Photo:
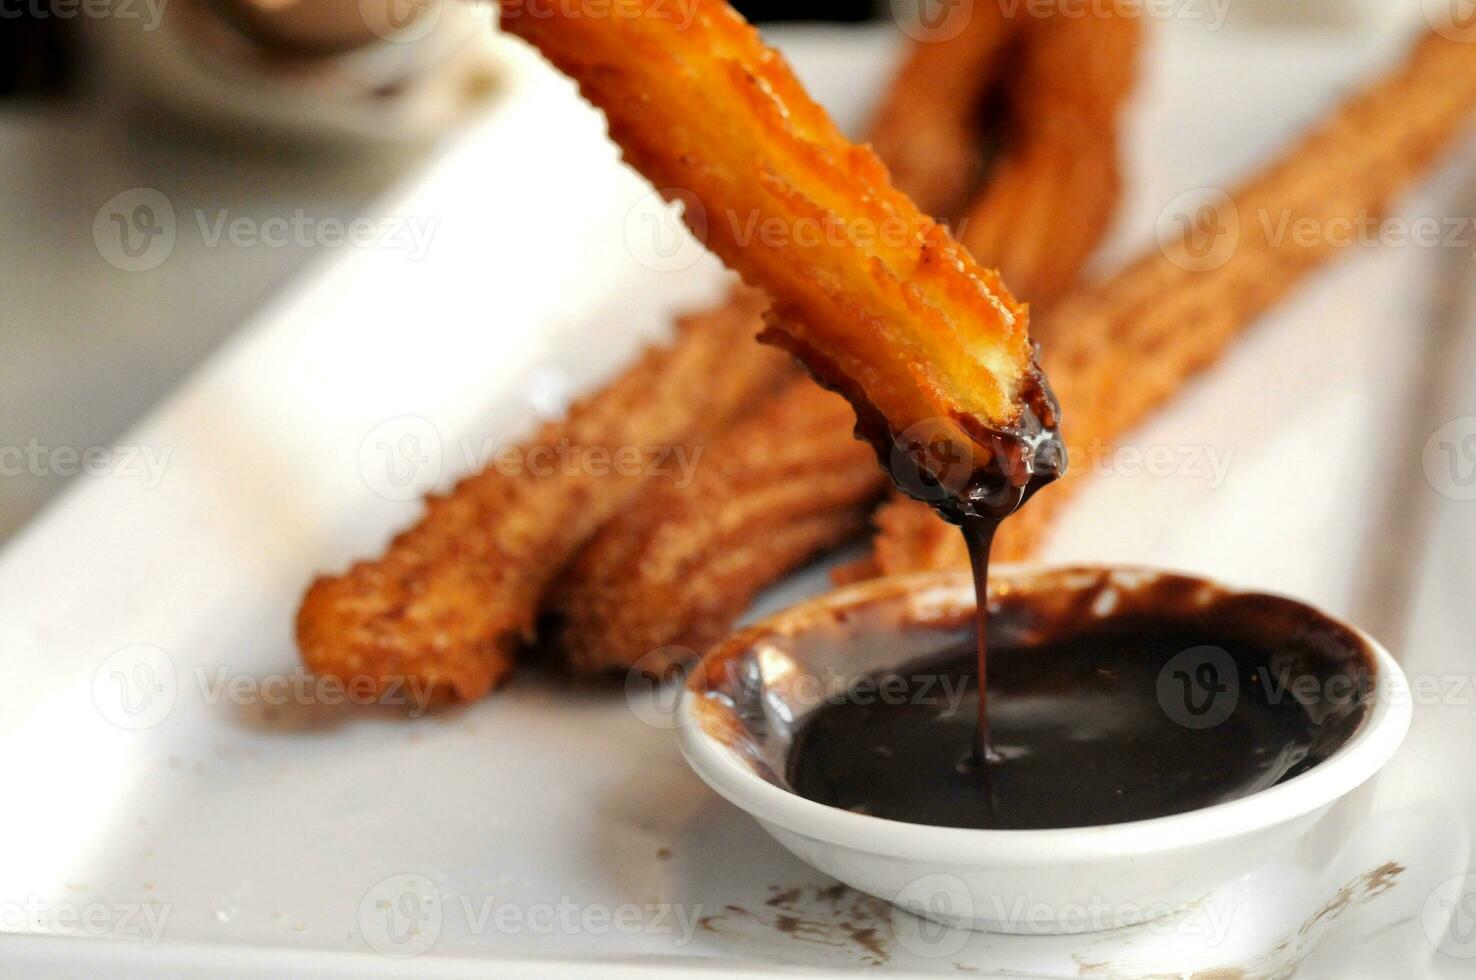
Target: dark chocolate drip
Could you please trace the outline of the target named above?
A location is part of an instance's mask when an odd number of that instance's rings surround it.
[[[979,692],[977,712],[977,729],[973,765],[987,781],[989,765],[997,759],[991,745],[987,697],[988,659],[987,611],[988,607],[987,584],[991,545],[1000,522],[986,519],[975,519],[964,524],[963,531],[970,556],[977,600],[976,638],[977,675]]]
[[[1002,427],[988,426],[969,416],[921,420],[900,433],[868,399],[864,390],[830,359],[781,328],[770,327],[759,338],[782,347],[799,357],[819,383],[848,399],[857,412],[856,436],[872,445],[882,465],[900,491],[931,506],[946,521],[961,526],[970,552],[978,597],[977,654],[980,687],[976,768],[986,783],[991,760],[986,698],[987,575],[991,545],[998,526],[1041,488],[1065,474],[1068,456],[1059,432],[1060,408],[1039,366],[1039,347],[1033,347],[1031,365],[1019,393],[1020,412],[1012,423]],[[782,322],[783,317],[773,310],[767,315]]]
[[[1038,347],[1018,395],[1020,411],[1011,423],[993,427],[969,416],[918,420],[900,432],[871,403],[862,387],[831,359],[778,326],[762,331],[759,340],[781,347],[797,357],[819,384],[845,397],[857,412],[856,436],[873,447],[882,466],[900,491],[933,507],[945,521],[958,525],[975,518],[999,521],[1013,513],[1040,488],[1065,474],[1067,455],[1059,433],[1059,406],[1040,368]],[[765,318],[782,323],[784,317],[772,308]]]

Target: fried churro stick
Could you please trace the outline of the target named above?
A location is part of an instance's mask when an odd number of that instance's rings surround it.
[[[1004,86],[1004,150],[984,189],[961,219],[961,233],[971,252],[992,267],[1036,310],[1050,304],[1072,286],[1109,226],[1121,188],[1119,115],[1136,82],[1142,36],[1142,15],[1135,2],[1116,0],[1090,16],[1031,17],[1018,33],[1008,84]]]
[[[707,468],[688,485],[651,487],[630,509],[609,521],[560,581],[551,600],[555,624],[552,643],[577,671],[621,670],[634,664],[659,673],[677,653],[697,651],[724,635],[759,591],[823,551],[850,540],[850,519],[860,503],[883,494],[889,481],[868,453],[856,451],[853,416],[834,395],[801,380],[790,388],[769,420],[735,426],[709,446],[709,459],[743,459],[752,470],[740,481]],[[1114,23],[1031,18],[1017,34],[1016,48],[998,76],[1005,90],[998,98],[1012,112],[1001,123],[1008,134],[996,172],[969,211],[978,217],[962,227],[964,244],[986,264],[1012,240],[1002,232],[1011,221],[1014,235],[1033,244],[1012,251],[1014,285],[1025,296],[1052,301],[1085,261],[1104,231],[1120,186],[1116,114],[1129,95],[1140,38],[1138,19],[1126,15]],[[768,548],[766,542],[827,512],[834,515],[831,538],[808,538],[809,550]],[[1053,240],[1071,243],[1060,250],[1034,247]],[[813,420],[806,425],[778,424],[784,418]],[[1029,507],[1008,523],[1030,520]],[[1095,148],[1089,155],[1075,152],[1082,143]],[[992,220],[997,210],[1010,220]]]
[[[1024,307],[947,232],[894,187],[875,153],[846,139],[778,55],[722,0],[708,0],[680,25],[658,0],[627,0],[595,18],[573,5],[532,10],[525,0],[504,0],[502,27],[534,44],[550,61],[577,81],[584,96],[604,111],[628,162],[671,197],[696,197],[703,215],[687,208],[687,222],[725,262],[772,297],[763,338],[796,354],[818,376],[849,399],[881,459],[888,459],[899,434],[934,419],[983,472],[999,471],[1013,484],[1057,448],[1036,435],[1054,422],[1054,409],[1034,359]],[[945,502],[963,514],[975,505],[974,498],[961,493]],[[754,237],[743,232],[756,223],[773,231]],[[934,462],[920,453],[917,464],[930,472]]]
[[[398,538],[383,558],[358,564],[346,575],[322,579],[312,587],[297,620],[304,661],[316,671],[348,678],[413,676],[433,685],[444,700],[475,698],[505,679],[512,670],[515,652],[529,637],[552,575],[584,544],[599,523],[642,493],[644,486],[613,473],[584,472],[574,479],[531,480],[525,475],[489,471],[467,480],[432,507],[419,526]],[[721,368],[753,392],[787,390],[785,382],[796,373],[789,359],[754,345],[768,300],[745,288],[721,306],[686,320],[667,349],[642,360],[584,402],[567,424],[555,424],[523,446],[522,458],[575,437],[585,448],[630,446],[631,406],[640,400],[639,425],[647,445],[696,447],[726,426],[730,405],[749,404],[747,397],[693,401],[692,381],[718,369],[720,355],[731,349],[736,361]],[[909,108],[990,78],[997,47],[974,30],[949,43],[914,43],[873,128],[894,149],[928,141],[939,152],[937,136],[919,132],[938,117],[912,114]],[[766,552],[761,560],[815,551],[856,533],[856,507],[844,504],[831,513],[808,516],[797,527],[774,528],[785,549]],[[915,160],[918,179],[931,185],[930,206],[951,214],[963,201],[943,198],[937,189],[940,158]],[[967,112],[960,110],[954,132],[961,143],[983,145],[982,134],[961,128]],[[857,448],[848,433],[839,448],[854,458]],[[875,464],[869,462],[864,477],[880,480]],[[810,386],[810,400],[834,398]],[[779,415],[798,417],[793,405]],[[835,413],[820,411],[817,421]]]
[[[897,186],[903,189],[922,211],[936,217],[954,218],[985,174],[988,158],[985,134],[997,129],[987,117],[990,98],[1012,74],[1010,54],[1021,34],[1036,18],[1006,15],[1004,4],[988,3],[972,11],[963,30],[949,40],[914,40],[887,94],[877,110],[868,136],[873,148],[888,167]]]
[[[656,675],[719,640],[753,594],[820,550],[863,533],[885,482],[868,445],[853,438],[836,439],[855,424],[854,410],[840,397],[800,377],[783,397],[736,425],[708,449],[705,463],[691,484],[663,483],[643,495],[639,505],[617,519],[617,533],[601,532],[581,555],[564,591],[555,595],[556,641],[574,669],[585,674],[626,667],[639,660],[643,668]]]
[[[1202,211],[1180,241],[1144,257],[1115,277],[1072,297],[1040,324],[1046,365],[1073,424],[1066,437],[1073,446],[1108,445],[1170,399],[1199,372],[1216,361],[1236,335],[1349,243],[1333,235],[1271,237],[1275,228],[1303,225],[1323,229],[1385,212],[1470,125],[1476,109],[1476,44],[1456,42],[1432,32],[1421,40],[1403,65],[1342,106],[1281,158],[1249,182],[1225,204]],[[900,499],[879,512],[874,558],[879,572],[887,574],[968,565],[958,534],[925,508]],[[1027,557],[1045,540],[1049,518],[1083,482],[1083,476],[1071,476],[1041,493],[1028,511],[1002,527],[994,548],[1000,561]]]
[[[753,325],[767,299],[744,287],[728,307],[683,321],[678,344],[652,352],[610,387],[574,407],[564,421],[549,423],[518,455],[528,464],[516,473],[494,467],[465,480],[447,496],[431,498],[423,521],[395,539],[382,559],[358,563],[341,576],[319,578],[311,587],[298,614],[297,635],[304,661],[314,672],[374,684],[379,691],[410,676],[430,685],[435,701],[479,698],[511,671],[517,648],[532,631],[540,599],[550,580],[597,527],[636,493],[645,479],[631,466],[613,473],[588,467],[534,466],[532,447],[600,448],[612,454],[629,448],[645,454],[692,447],[694,436],[745,413],[772,393],[776,378],[798,376],[779,354],[753,342]],[[659,385],[664,397],[653,400],[650,392]]]

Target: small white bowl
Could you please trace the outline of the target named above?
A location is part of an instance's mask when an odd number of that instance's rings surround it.
[[[1237,592],[1201,579],[1136,568],[1021,568],[1002,569],[991,577],[991,596],[1023,592],[1068,600],[1073,615],[1109,615],[1116,602],[1138,590],[1172,584],[1206,603],[1226,598],[1279,603],[1308,625],[1351,639],[1355,654],[1373,675],[1364,715],[1349,738],[1324,761],[1290,780],[1246,797],[1177,815],[1113,825],[1047,830],[971,830],[924,826],[867,816],[816,803],[789,791],[782,776],[785,750],[802,717],[789,698],[799,677],[835,671],[835,664],[801,663],[804,644],[790,642],[822,624],[831,630],[867,629],[865,611],[900,602],[915,622],[956,620],[974,607],[973,585],[967,573],[929,573],[861,583],[802,604],[739,633],[712,650],[689,678],[677,713],[682,750],[691,767],[714,790],[756,818],[777,841],[811,866],[859,890],[948,925],[1002,933],[1069,934],[1101,931],[1174,914],[1264,860],[1292,859],[1297,843],[1336,801],[1372,777],[1391,759],[1407,732],[1412,710],[1405,676],[1388,652],[1366,634],[1293,600]],[[844,666],[852,676],[901,667],[873,644]]]

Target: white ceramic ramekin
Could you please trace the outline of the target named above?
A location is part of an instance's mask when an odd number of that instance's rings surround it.
[[[801,604],[731,638],[711,652],[689,679],[678,712],[682,751],[695,772],[721,795],[756,818],[778,842],[810,865],[857,889],[949,925],[1005,933],[1059,934],[1095,932],[1174,913],[1263,861],[1292,858],[1297,843],[1337,800],[1369,779],[1391,759],[1407,731],[1412,712],[1406,679],[1392,657],[1368,635],[1298,603],[1291,604],[1312,618],[1358,640],[1374,674],[1367,710],[1351,736],[1322,763],[1288,781],[1247,797],[1178,815],[1114,825],[1052,830],[1002,831],[937,828],[871,817],[814,803],[786,789],[771,747],[752,734],[772,730],[776,720],[755,717],[776,710],[783,715],[782,697],[768,689],[793,683],[796,666],[787,656],[792,638],[821,623],[848,623],[854,611],[881,603],[906,603],[909,611],[973,608],[973,586],[966,573],[929,573],[863,583]],[[1109,582],[1113,594],[1169,578],[1215,596],[1249,596],[1200,579],[1141,569],[1008,569],[991,578],[992,590],[1071,589]],[[718,690],[717,675],[746,688],[747,710],[735,710],[735,698]],[[903,664],[855,664],[866,673]]]

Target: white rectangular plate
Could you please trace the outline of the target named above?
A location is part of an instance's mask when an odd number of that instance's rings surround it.
[[[649,228],[628,217],[647,195],[567,85],[520,52],[509,52],[515,90],[491,116],[444,151],[383,213],[435,219],[431,252],[418,262],[401,250],[342,253],[264,314],[123,442],[169,454],[161,482],[85,477],[0,555],[0,730],[8,804],[0,810],[0,913],[0,958],[41,975],[382,976],[586,975],[631,976],[659,969],[717,974],[792,966],[1069,974],[1084,964],[1137,962],[1121,946],[1029,947],[978,938],[941,961],[900,947],[875,903],[803,891],[827,886],[687,771],[669,732],[640,721],[617,688],[576,690],[532,672],[481,704],[422,718],[305,703],[290,631],[297,598],[312,575],[373,551],[417,514],[420,488],[445,483],[621,364],[676,311],[716,296],[723,276],[705,257],[676,274],[638,262]],[[1449,277],[1449,254],[1406,247],[1354,255],[1283,307],[1135,442],[1179,452],[1169,473],[1118,457],[1064,523],[1054,556],[1166,564],[1298,595],[1369,624],[1417,675],[1469,676],[1472,504],[1433,492],[1420,467],[1426,440],[1440,422],[1476,414],[1471,385],[1444,385],[1434,406],[1413,398],[1421,384],[1460,357],[1472,377],[1472,330],[1430,299]],[[1108,263],[1150,243],[1157,215],[1181,191],[1226,182],[1283,143],[1343,86],[1390,56],[1391,41],[1268,38],[1162,23],[1132,127],[1131,186]],[[1472,709],[1445,697],[1421,707],[1415,733],[1378,800],[1473,802]],[[877,32],[779,35],[820,95],[853,121],[887,71],[892,43]],[[1464,871],[1465,818],[1442,818],[1441,846],[1423,842],[1435,872]],[[1248,963],[1260,943],[1314,910],[1285,899],[1237,942]],[[1447,214],[1464,164],[1406,204],[1408,214]],[[1415,922],[1403,924],[1402,967],[1432,970]],[[813,573],[767,601],[786,601],[823,583]],[[1414,512],[1426,515],[1389,547],[1389,529]],[[1390,601],[1384,582],[1414,583]]]

